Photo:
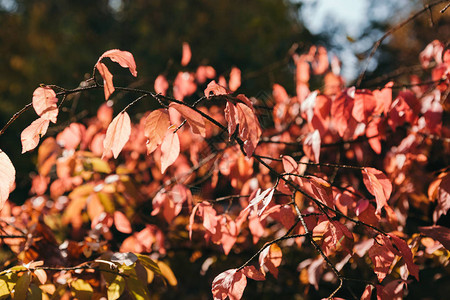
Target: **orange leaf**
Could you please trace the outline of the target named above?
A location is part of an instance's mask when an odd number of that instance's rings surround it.
[[[241,299],[245,288],[247,284],[247,278],[241,271],[237,271],[237,269],[230,269],[218,275],[214,280],[212,284],[212,293],[215,300],[223,300],[228,296],[230,300],[237,300]]]
[[[161,173],[164,173],[169,166],[173,164],[178,157],[180,152],[180,144],[178,134],[175,132],[168,132],[164,138],[161,145]]]
[[[22,149],[22,153],[32,150],[38,145],[41,136],[45,135],[47,131],[50,121],[45,119],[41,117],[33,122],[26,128],[22,131],[21,135]]]
[[[122,51],[118,49],[112,49],[102,54],[98,61],[99,63],[103,58],[107,57],[109,58],[114,62],[121,64],[119,65],[125,68],[129,68],[131,74],[136,77],[137,75],[136,66],[135,61],[133,56],[130,52],[126,51]]]
[[[147,153],[149,154],[153,152],[162,142],[165,136],[170,125],[170,121],[168,112],[164,109],[159,109],[151,112],[147,117],[145,121],[144,130],[144,135],[148,138],[147,147]]]
[[[57,105],[58,100],[55,92],[51,88],[45,87],[39,87],[34,91],[33,95],[32,104],[33,102],[33,107],[38,115],[44,119],[52,121],[54,123],[56,123],[56,119],[58,114],[58,110]]]
[[[115,158],[117,158],[119,154],[127,142],[130,136],[131,132],[131,123],[129,115],[125,112],[121,112],[115,117],[108,127],[105,138],[103,142],[104,151],[103,152],[102,159],[111,149]]]
[[[228,130],[230,138],[235,131],[238,123],[239,123],[237,110],[235,105],[234,105],[229,101],[228,100],[226,105],[225,112],[225,117],[227,121],[228,125]]]
[[[206,135],[205,123],[203,117],[197,112],[191,108],[188,107],[177,103],[172,103],[171,102],[170,107],[176,109],[187,121],[190,126],[193,133],[195,134],[199,134],[203,137],[207,136]]]
[[[264,275],[265,273],[264,267],[273,275],[276,279],[278,275],[278,267],[280,266],[282,259],[282,252],[280,248],[277,244],[272,244],[271,246],[262,251],[259,257],[259,262]]]
[[[98,62],[96,66],[103,79],[104,88],[105,100],[108,100],[111,95],[115,90],[113,83],[113,75],[110,73],[108,68],[103,63],[99,62]]]
[[[189,61],[190,62],[192,55],[190,47],[188,43],[186,42],[184,42],[182,48],[182,54],[181,65],[184,66],[188,65]]]
[[[386,205],[392,191],[392,185],[390,181],[383,172],[373,168],[364,168],[362,171],[364,183],[367,189],[371,194],[375,196],[377,204],[377,208],[376,213],[380,214],[382,207]]]
[[[9,198],[9,193],[13,190],[14,186],[15,178],[15,174],[16,174],[14,166],[9,158],[4,152],[0,150],[0,209],[2,208],[5,202]]]
[[[117,230],[123,233],[131,233],[132,231],[131,225],[128,219],[123,213],[119,211],[115,211],[114,214],[114,223]]]

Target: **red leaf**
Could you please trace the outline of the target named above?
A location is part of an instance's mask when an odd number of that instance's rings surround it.
[[[229,101],[228,100],[226,105],[225,112],[225,117],[227,121],[228,125],[228,129],[230,139],[232,135],[235,132],[237,125],[239,122],[237,109],[235,105],[234,105]]]
[[[9,193],[13,190],[14,186],[15,178],[15,173],[16,175],[15,169],[11,161],[7,155],[0,149],[0,210],[2,209],[4,204],[9,197]]]
[[[390,181],[383,172],[373,168],[364,168],[362,171],[364,183],[367,189],[371,194],[375,196],[377,204],[377,208],[376,213],[379,214],[381,213],[381,208],[385,206],[391,194],[392,190],[392,185]]]
[[[381,118],[375,118],[367,125],[366,130],[366,136],[370,139],[368,140],[369,144],[374,151],[375,153],[380,154],[382,149],[381,143],[380,128],[381,122]]]
[[[425,235],[430,237],[437,241],[438,241],[448,250],[450,250],[450,229],[446,227],[440,226],[438,226],[434,225],[436,226],[420,227],[419,226],[419,231]]]
[[[370,284],[368,285],[367,285],[360,299],[361,300],[370,300],[371,298],[371,297],[374,287],[374,286]]]
[[[354,100],[354,105],[352,111],[352,115],[358,122],[362,122],[367,123],[368,119],[372,114],[375,108],[376,104],[375,99],[371,91],[367,90],[356,90]]]
[[[333,118],[336,129],[342,138],[348,127],[349,122],[352,117],[352,113],[354,101],[354,88],[350,88],[340,93],[338,97],[332,102],[331,113],[332,118]]]
[[[41,117],[33,122],[26,128],[22,131],[21,135],[22,149],[22,153],[32,150],[38,145],[41,136],[45,135],[47,131],[50,121],[45,119]]]
[[[230,77],[229,84],[228,83],[229,89],[233,92],[235,91],[240,87],[241,83],[241,72],[238,68],[234,67],[233,67],[230,73]]]
[[[115,228],[116,226],[117,230],[123,233],[131,233],[132,231],[131,225],[128,219],[123,213],[119,211],[115,211],[113,216],[114,220]]]
[[[126,51],[122,51],[118,49],[111,49],[113,50],[109,50],[102,54],[98,61],[99,63],[103,58],[107,57],[109,58],[114,62],[119,63],[121,67],[125,68],[129,68],[131,74],[135,77],[137,76],[136,66],[135,61],[133,56],[130,52]]]
[[[248,106],[242,103],[237,103],[236,106],[238,112],[239,128],[239,136],[244,142],[244,149],[246,153],[247,157],[251,157],[259,141],[262,131],[258,120],[252,109]]]
[[[167,80],[164,75],[160,75],[155,79],[154,88],[156,93],[161,94],[165,96],[166,94],[167,89],[169,88],[169,84]]]
[[[419,270],[418,266],[414,264],[413,259],[413,255],[410,248],[409,247],[405,241],[393,234],[389,233],[388,234],[392,239],[394,243],[397,247],[398,248],[402,258],[403,258],[405,262],[410,273],[418,280],[419,280]]]
[[[191,129],[194,134],[199,134],[203,137],[207,136],[206,135],[206,131],[205,124],[203,117],[198,112],[187,106],[176,103],[171,103],[169,107],[172,108],[176,109],[187,121]]]
[[[400,300],[404,299],[403,296],[405,288],[407,282],[402,280],[395,280],[390,282],[383,287],[384,286],[377,285],[376,290],[377,288],[377,300]]]
[[[265,267],[276,279],[278,276],[278,267],[280,266],[282,259],[282,252],[280,248],[277,244],[273,244],[269,247],[268,247],[261,252],[259,258],[259,263],[261,267],[263,274],[265,274]]]
[[[168,131],[161,144],[161,173],[164,173],[169,166],[173,164],[178,157],[180,152],[180,144],[178,134],[175,132]]]
[[[182,54],[181,65],[183,66],[187,66],[191,60],[192,54],[189,44],[186,42],[184,42],[182,46]]]
[[[303,149],[306,156],[317,163],[319,163],[321,141],[321,139],[319,131],[317,129],[313,132],[309,133],[306,137],[303,142]]]
[[[241,299],[245,288],[247,284],[247,279],[245,275],[241,271],[237,271],[237,269],[230,269],[218,275],[214,280],[212,284],[212,293],[215,300],[224,300],[227,296],[231,300],[237,300]]]
[[[105,100],[108,100],[111,95],[115,90],[113,83],[113,75],[110,73],[108,68],[103,63],[99,62],[95,65],[103,79],[104,91],[105,96]]]
[[[44,119],[49,120],[55,124],[58,113],[57,103],[58,101],[56,94],[51,88],[45,87],[39,87],[34,91],[32,100],[33,106],[36,112],[40,117]]]
[[[433,219],[435,223],[437,222],[440,217],[448,212],[450,208],[450,173],[448,173],[442,179],[442,180],[437,190],[437,205],[434,212],[433,213]]]
[[[241,271],[245,276],[254,280],[261,281],[265,280],[265,275],[261,272],[254,267],[256,266],[245,266]]]
[[[117,158],[119,154],[129,139],[131,132],[131,123],[129,115],[125,112],[121,112],[115,117],[108,127],[105,138],[103,142],[104,151],[102,157],[104,157],[111,149],[115,158]]]
[[[380,234],[375,239],[376,242],[373,245],[369,250],[369,256],[372,261],[374,265],[374,271],[378,278],[381,283],[388,273],[393,262],[396,254],[400,254],[394,248],[389,238],[385,236]]]
[[[152,153],[162,142],[170,126],[170,121],[168,112],[164,109],[159,109],[151,112],[147,117],[145,121],[144,130],[144,134],[148,139],[146,146],[147,146],[147,154]]]
[[[228,94],[226,88],[218,84],[214,81],[214,80],[210,82],[204,92],[205,96],[205,97],[209,98],[211,93],[212,92],[214,96],[220,95],[224,95]]]

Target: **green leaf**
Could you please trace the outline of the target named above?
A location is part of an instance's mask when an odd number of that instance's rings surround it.
[[[28,271],[23,274],[17,281],[15,288],[14,297],[15,300],[24,300],[27,298],[28,290],[29,287],[31,282],[31,273]]]
[[[42,294],[42,290],[36,285],[32,283],[30,286],[30,292],[27,298],[27,300],[41,300],[43,295]]]
[[[161,270],[156,262],[151,259],[147,256],[139,254],[136,254],[141,265],[150,270],[158,274],[158,275],[162,275]]]
[[[125,280],[122,276],[118,275],[119,276],[116,276],[112,283],[108,286],[107,297],[108,295],[108,300],[115,300],[119,298],[123,292],[125,287]]]
[[[77,279],[77,280],[71,282],[71,288],[77,298],[81,300],[85,299],[87,300],[92,299],[93,291],[93,289],[91,285],[85,281],[81,279]]]
[[[92,169],[97,172],[104,173],[108,174],[111,173],[111,169],[107,161],[103,160],[102,159],[97,157],[93,157],[88,160],[88,162],[90,162],[92,166]]]
[[[127,285],[127,289],[132,296],[137,300],[145,300],[150,298],[150,294],[147,288],[147,284],[140,281],[134,278],[130,277],[129,277],[125,279]]]

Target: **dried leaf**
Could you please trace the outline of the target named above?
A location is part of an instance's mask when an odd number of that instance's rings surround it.
[[[136,65],[133,55],[130,52],[126,51],[122,51],[118,49],[111,49],[113,50],[109,50],[102,54],[98,61],[99,63],[103,58],[107,57],[109,58],[114,62],[119,63],[121,67],[125,68],[129,68],[131,74],[135,77],[137,76]]]
[[[205,96],[205,97],[209,98],[211,93],[216,96],[219,95],[224,95],[228,94],[226,88],[218,84],[217,84],[214,80],[210,82],[204,92]]]
[[[362,171],[364,183],[367,189],[371,194],[375,196],[377,204],[377,208],[376,213],[379,214],[381,213],[381,208],[385,206],[391,194],[392,190],[392,185],[390,181],[383,172],[373,168],[364,168]]]

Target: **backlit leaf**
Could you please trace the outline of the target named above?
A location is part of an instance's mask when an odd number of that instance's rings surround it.
[[[204,92],[205,96],[205,97],[209,98],[211,93],[216,96],[219,95],[224,95],[228,94],[226,88],[218,84],[217,84],[214,80],[210,82]]]
[[[170,121],[168,112],[164,109],[159,109],[151,112],[147,117],[145,121],[144,134],[148,139],[147,145],[147,153],[149,154],[153,152],[162,142],[168,130],[170,125]]]
[[[129,68],[131,74],[136,77],[137,75],[136,66],[135,61],[133,56],[130,52],[126,51],[122,51],[118,49],[111,49],[113,50],[109,50],[102,54],[98,61],[99,61],[106,57],[110,58],[113,62],[119,63],[123,68]]]
[[[32,104],[33,102],[33,107],[38,115],[44,119],[52,121],[54,123],[56,123],[56,119],[58,114],[58,110],[57,105],[58,99],[55,92],[51,88],[45,87],[39,87],[34,91],[33,95]]]
[[[182,54],[181,65],[183,66],[187,66],[191,60],[192,54],[189,44],[186,42],[184,42],[182,48]]]
[[[108,287],[107,294],[109,300],[115,300],[119,298],[123,292],[125,288],[125,280],[123,276],[117,275],[114,280],[110,283]]]
[[[235,91],[240,87],[241,83],[241,72],[238,68],[234,67],[233,67],[230,73],[229,88],[233,93]]]
[[[362,171],[364,183],[367,189],[371,194],[375,196],[377,204],[377,211],[376,209],[377,214],[380,214],[381,208],[385,206],[391,194],[392,190],[392,185],[390,181],[383,172],[373,168],[364,168]]]
[[[26,128],[22,131],[21,135],[22,149],[22,153],[32,150],[37,146],[41,137],[46,134],[50,121],[45,119],[41,117],[33,122]]]
[[[161,261],[157,261],[157,264],[160,270],[162,275],[172,287],[177,285],[177,280],[171,269],[168,265]]]
[[[183,105],[176,103],[171,103],[169,108],[173,108],[177,110],[187,121],[191,129],[194,134],[199,134],[203,137],[207,136],[206,135],[205,123],[203,118],[199,113],[192,109],[184,105]]]
[[[168,167],[172,165],[178,157],[180,152],[180,144],[179,140],[178,133],[174,132],[168,132],[164,138],[161,145],[161,173],[164,173]]]
[[[117,158],[119,154],[127,142],[130,136],[131,132],[131,123],[129,115],[125,112],[121,112],[115,117],[108,127],[105,138],[103,144],[104,149],[102,157],[104,157],[111,149],[115,158]]]
[[[166,95],[167,89],[169,88],[169,84],[165,76],[163,75],[158,75],[156,79],[155,80],[154,86],[155,92],[162,95]]]
[[[0,211],[9,196],[9,193],[13,190],[14,186],[16,172],[14,167],[11,161],[4,151],[0,150]]]
[[[110,72],[108,68],[103,63],[99,62],[100,63],[97,63],[96,67],[103,79],[104,91],[105,96],[105,100],[108,100],[111,95],[115,90],[113,83],[113,76]]]
[[[114,214],[114,224],[118,231],[122,232],[123,233],[131,233],[132,231],[131,225],[128,219],[123,213],[119,211],[115,211]]]

